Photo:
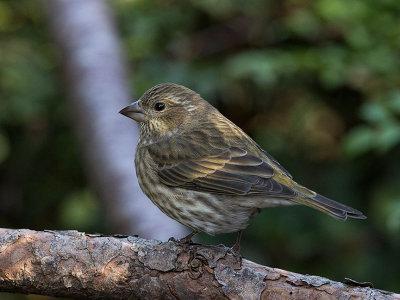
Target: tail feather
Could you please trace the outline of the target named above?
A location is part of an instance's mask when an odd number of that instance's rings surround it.
[[[340,221],[346,221],[347,217],[359,219],[366,219],[366,217],[359,211],[353,208],[325,197],[319,194],[314,195],[316,196],[311,197],[307,197],[301,198],[301,203],[307,206],[314,208],[323,212],[327,214]]]

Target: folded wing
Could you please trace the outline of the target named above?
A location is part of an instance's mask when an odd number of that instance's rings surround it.
[[[230,147],[221,153],[207,156],[197,159],[182,161],[173,165],[168,165],[159,171],[158,174],[162,182],[167,185],[218,194],[235,195],[251,195],[290,198],[296,197],[297,193],[288,187],[276,181],[272,178],[274,174],[274,168],[264,160],[238,147]]]

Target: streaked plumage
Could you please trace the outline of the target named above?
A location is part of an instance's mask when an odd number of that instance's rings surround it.
[[[343,221],[348,217],[364,219],[366,217],[359,211],[318,194],[294,182],[291,175],[271,156],[237,126],[226,118],[217,110],[192,90],[176,84],[167,83],[158,85],[150,89],[136,102],[120,111],[125,115],[140,122],[140,135],[135,160],[136,170],[140,185],[145,194],[167,215],[198,232],[206,232],[211,234],[240,231],[246,227],[250,217],[266,207],[302,204],[324,212],[337,219]]]

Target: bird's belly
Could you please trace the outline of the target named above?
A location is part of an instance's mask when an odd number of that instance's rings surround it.
[[[259,209],[251,208],[245,208],[234,204],[235,201],[232,201],[225,196],[214,195],[188,190],[176,188],[164,187],[164,192],[160,186],[154,190],[148,196],[154,204],[168,216],[184,225],[201,232],[205,232],[211,235],[221,233],[236,232],[247,227],[249,218],[256,213]]]

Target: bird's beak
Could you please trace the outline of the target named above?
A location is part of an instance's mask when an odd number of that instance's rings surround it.
[[[119,113],[134,120],[138,122],[145,122],[146,120],[146,116],[145,116],[143,108],[140,105],[140,100],[136,101],[122,109]]]

